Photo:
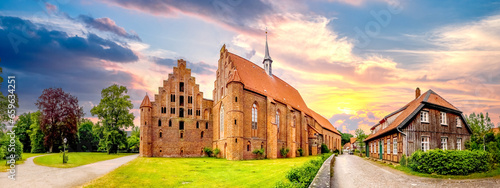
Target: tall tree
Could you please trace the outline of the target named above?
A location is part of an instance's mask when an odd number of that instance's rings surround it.
[[[78,123],[83,116],[83,109],[79,106],[77,97],[71,95],[65,92],[60,88],[47,88],[49,89],[44,89],[42,95],[38,99],[36,104],[41,113],[40,126],[45,136],[44,141],[45,146],[49,147],[49,152],[52,152],[54,145],[61,145],[63,138],[67,138],[69,143],[74,143],[76,140],[77,127]]]
[[[42,131],[40,127],[40,118],[41,114],[40,111],[36,111],[38,112],[31,113],[31,122],[30,128],[27,132],[30,138],[31,146],[31,153],[42,153],[46,152],[46,148],[44,145],[44,138],[45,136]]]
[[[363,146],[365,145],[363,140],[366,138],[367,138],[368,134],[367,136],[364,131],[362,129],[358,128],[355,132],[357,138],[356,141],[356,143],[357,141],[360,148],[361,152],[364,152],[365,147]]]
[[[101,95],[102,98],[98,106],[94,106],[91,110],[92,116],[97,115],[102,124],[103,128],[103,136],[104,138],[100,141],[105,143],[107,152],[110,153],[117,153],[120,146],[126,146],[126,135],[123,129],[133,126],[134,115],[129,111],[134,108],[130,100],[130,96],[125,93],[129,92],[125,86],[119,86],[115,84],[111,86],[102,90]]]
[[[12,88],[7,88],[8,92],[13,94],[13,97],[9,97],[9,95],[4,95],[0,89],[0,139],[4,134],[4,131],[6,127],[7,126],[3,123],[9,121],[11,118],[8,113],[9,107],[9,105],[11,109],[13,107],[18,108],[18,99],[17,95]],[[2,76],[0,76],[0,88],[2,88],[3,79],[4,80]],[[0,67],[0,74],[3,72],[2,67]],[[14,103],[10,103],[13,102],[10,100],[14,99]],[[15,85],[15,81],[14,79],[14,83]]]
[[[469,115],[466,120],[472,131],[472,136],[471,140],[476,140],[476,142],[482,143],[483,149],[484,151],[485,149],[485,145],[484,140],[486,133],[488,133],[494,126],[494,124],[492,123],[488,113],[487,111],[485,115],[482,112],[478,114],[473,113]]]
[[[15,132],[16,136],[20,141],[23,145],[23,151],[26,152],[31,152],[31,143],[30,139],[29,134],[31,128],[30,127],[33,122],[32,121],[32,114],[30,113],[25,113],[19,116],[14,128],[13,129]]]
[[[341,133],[341,140],[342,146],[347,143],[350,142],[350,138],[354,137],[353,136],[352,134],[346,133]]]

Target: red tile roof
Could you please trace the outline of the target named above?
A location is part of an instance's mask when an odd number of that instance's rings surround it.
[[[271,98],[276,101],[286,104],[311,116],[323,127],[340,135],[340,134],[333,126],[330,122],[320,115],[309,109],[298,91],[293,87],[275,75],[270,76],[266,74],[264,69],[248,60],[241,57],[230,52],[227,52],[232,63],[235,69],[227,83],[237,81],[243,83],[244,88]]]
[[[352,137],[351,136],[350,141],[351,144],[356,142],[357,138],[356,137]]]
[[[396,130],[398,126],[405,126],[401,124],[407,123],[407,121],[415,116],[417,111],[420,110],[422,103],[432,103],[432,104],[448,108],[454,110],[459,111],[458,109],[448,102],[443,98],[433,91],[429,90],[410,102],[402,108],[397,111],[401,111],[401,114],[389,125],[384,129],[380,130],[373,134],[371,134],[363,141],[367,141],[373,139],[390,131]],[[395,113],[390,113],[393,114]]]
[[[152,107],[150,100],[147,94],[146,95],[143,100],[140,106],[141,108],[144,107]]]

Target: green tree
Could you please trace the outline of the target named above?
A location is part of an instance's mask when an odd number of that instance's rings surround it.
[[[466,118],[467,123],[470,127],[472,131],[471,142],[476,142],[477,144],[481,143],[482,145],[482,149],[485,150],[485,137],[486,133],[488,133],[494,125],[492,123],[488,113],[486,111],[486,115],[485,116],[482,112],[478,114],[473,113],[469,115],[470,116]],[[473,145],[473,143],[470,144]]]
[[[46,152],[46,148],[44,145],[44,138],[45,136],[42,131],[40,127],[40,111],[36,111],[38,112],[31,113],[31,123],[30,128],[27,132],[30,138],[31,146],[31,153],[42,153]]]
[[[140,140],[138,136],[133,135],[129,137],[128,136],[127,141],[129,149],[133,152],[138,152],[140,144]]]
[[[29,135],[30,127],[32,123],[31,113],[25,113],[21,115],[20,115],[13,129],[16,135],[16,136],[23,145],[23,151],[26,152],[31,152],[31,143]]]
[[[99,119],[102,124],[103,130],[103,137],[100,141],[100,145],[103,141],[108,153],[117,153],[119,148],[126,146],[126,135],[123,129],[133,126],[134,115],[129,111],[134,108],[130,100],[130,96],[125,93],[129,92],[125,86],[119,86],[115,84],[111,86],[102,90],[101,95],[102,98],[99,104],[91,109],[92,116],[97,115]]]
[[[341,133],[341,142],[342,146],[349,142],[350,142],[350,138],[354,137],[353,136],[352,134],[346,133]]]
[[[93,130],[92,130],[94,125],[93,122],[88,119],[83,119],[82,122],[81,121],[78,128],[79,146],[80,146],[82,151],[93,151],[93,149],[97,149],[97,145],[94,140]]]
[[[0,138],[4,137],[4,131],[6,127],[4,123],[14,118],[10,117],[9,116],[8,110],[13,108],[12,107],[18,108],[19,107],[18,102],[18,98],[16,93],[13,92],[16,90],[10,90],[13,88],[7,88],[8,94],[9,95],[4,95],[0,89]],[[1,85],[3,81],[4,80],[2,76],[0,76],[0,88],[1,90]],[[3,72],[2,67],[0,67],[0,74]],[[11,97],[9,97],[10,92],[11,93],[12,93]],[[13,105],[11,104],[12,100],[14,101]],[[15,81],[14,79],[14,83],[15,85]],[[10,104],[10,109],[9,107]]]
[[[367,136],[364,131],[362,129],[358,128],[359,129],[356,129],[355,133],[357,138],[356,142],[358,142],[358,146],[360,147],[360,150],[363,154],[365,147],[365,145],[363,140],[366,138],[367,138],[368,134]]]

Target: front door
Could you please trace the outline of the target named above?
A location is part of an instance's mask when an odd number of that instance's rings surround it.
[[[380,153],[379,158],[382,159],[383,159],[383,146],[382,148],[383,145],[382,140],[379,140],[379,152],[380,150],[379,155]]]

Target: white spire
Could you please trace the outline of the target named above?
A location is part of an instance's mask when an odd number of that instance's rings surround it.
[[[265,54],[264,61],[263,59],[264,68],[267,74],[272,76],[272,70],[271,63],[272,65],[272,60],[269,54],[269,52],[267,40],[267,26],[266,28],[266,39]]]

